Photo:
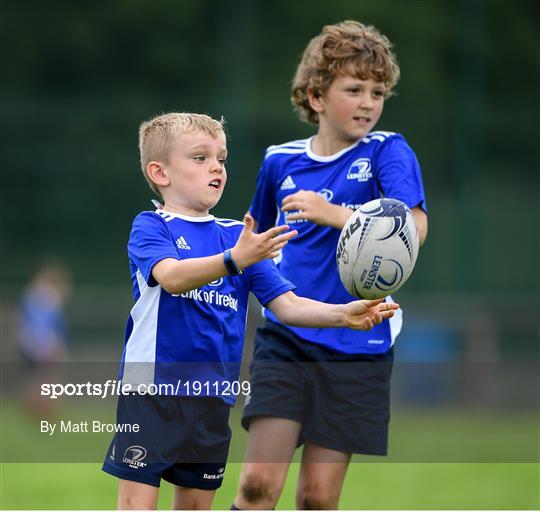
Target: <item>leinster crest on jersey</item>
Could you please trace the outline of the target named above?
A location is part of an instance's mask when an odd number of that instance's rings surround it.
[[[366,182],[373,177],[371,170],[371,163],[369,158],[359,158],[352,163],[347,173],[347,180],[356,180],[359,182]]]

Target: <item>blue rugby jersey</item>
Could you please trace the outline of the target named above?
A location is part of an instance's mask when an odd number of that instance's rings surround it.
[[[173,295],[164,290],[151,275],[154,265],[165,258],[184,259],[209,256],[221,253],[235,245],[243,227],[243,223],[233,220],[215,218],[210,215],[203,217],[189,217],[157,209],[157,212],[144,211],[135,218],[128,244],[128,251],[135,303],[128,319],[120,374],[123,384],[142,385],[171,383],[175,387],[163,394],[195,395],[194,382],[203,383],[202,396],[220,396],[226,403],[234,404],[234,395],[225,394],[226,383],[237,380],[244,339],[249,290],[253,292],[261,304],[265,305],[278,296],[295,287],[280,275],[273,261],[264,260],[247,268],[241,276],[226,276],[199,288],[179,295]],[[205,382],[209,382],[208,389],[204,388]]]
[[[284,197],[302,190],[315,191],[334,204],[354,209],[371,200],[383,197],[400,199],[411,208],[418,206],[426,210],[425,198],[420,168],[415,154],[401,135],[392,132],[374,131],[352,145],[331,156],[316,155],[311,150],[311,138],[268,147],[257,180],[257,188],[249,210],[257,223],[259,233],[275,225],[288,224],[300,233],[288,243],[277,260],[280,273],[297,286],[296,294],[329,303],[347,303],[355,299],[345,290],[339,278],[335,257],[340,231],[331,227],[318,225],[309,221],[287,221],[288,212],[280,211]],[[366,332],[342,328],[321,329],[284,326],[304,339],[342,353],[384,353],[392,346],[401,329],[402,314],[400,309],[394,317]],[[265,318],[280,323],[270,310],[264,310]]]

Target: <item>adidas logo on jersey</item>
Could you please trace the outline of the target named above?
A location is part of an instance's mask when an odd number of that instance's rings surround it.
[[[289,174],[282,183],[280,189],[281,190],[288,190],[295,189],[296,187],[296,185],[291,176]]]
[[[356,180],[359,182],[366,182],[373,177],[371,170],[371,163],[369,158],[360,158],[353,162],[350,167],[347,174],[347,180]]]
[[[176,244],[179,249],[191,250],[191,248],[183,236],[181,236],[176,240]]]

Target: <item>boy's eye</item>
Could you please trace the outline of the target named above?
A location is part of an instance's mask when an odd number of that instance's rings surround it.
[[[219,162],[223,165],[225,165],[227,163],[227,159],[226,158],[223,158],[219,159]]]
[[[205,161],[206,157],[203,155],[196,155],[198,156],[194,156],[193,159],[197,161]]]
[[[384,92],[380,90],[376,90],[378,91],[374,91],[373,93],[375,97],[382,97],[384,96]]]
[[[356,94],[356,93],[360,92],[360,89],[356,87],[352,88],[350,88],[349,87],[348,92]]]

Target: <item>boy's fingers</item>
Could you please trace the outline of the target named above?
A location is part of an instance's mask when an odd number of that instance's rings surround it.
[[[281,210],[283,211],[287,211],[294,210],[298,209],[298,210],[302,208],[302,206],[301,202],[297,201],[291,201],[287,203],[283,203]]]
[[[289,230],[289,226],[287,225],[281,225],[283,226],[278,226],[270,229],[268,230],[264,233],[263,234],[267,239],[274,238],[279,235]]]
[[[277,236],[272,239],[272,242],[276,243],[280,243],[284,241],[287,241],[294,237],[298,234],[298,230],[294,230],[285,233],[281,235]]]
[[[272,241],[271,245],[267,249],[273,251],[286,245],[289,241],[288,237],[287,239],[281,239],[276,242]]]
[[[296,192],[296,193],[288,195],[283,199],[282,204],[283,205],[290,203],[292,201],[296,200],[296,199],[298,196],[299,192]]]
[[[247,231],[253,231],[254,224],[254,220],[252,216],[248,213],[247,212],[244,216],[244,222],[245,224],[244,229]]]
[[[384,299],[385,298],[379,298],[381,299],[367,300],[363,300],[365,307],[366,305],[369,309],[370,308],[382,303]]]
[[[272,251],[280,250],[287,245],[288,241],[285,241],[276,245],[271,248]]]

